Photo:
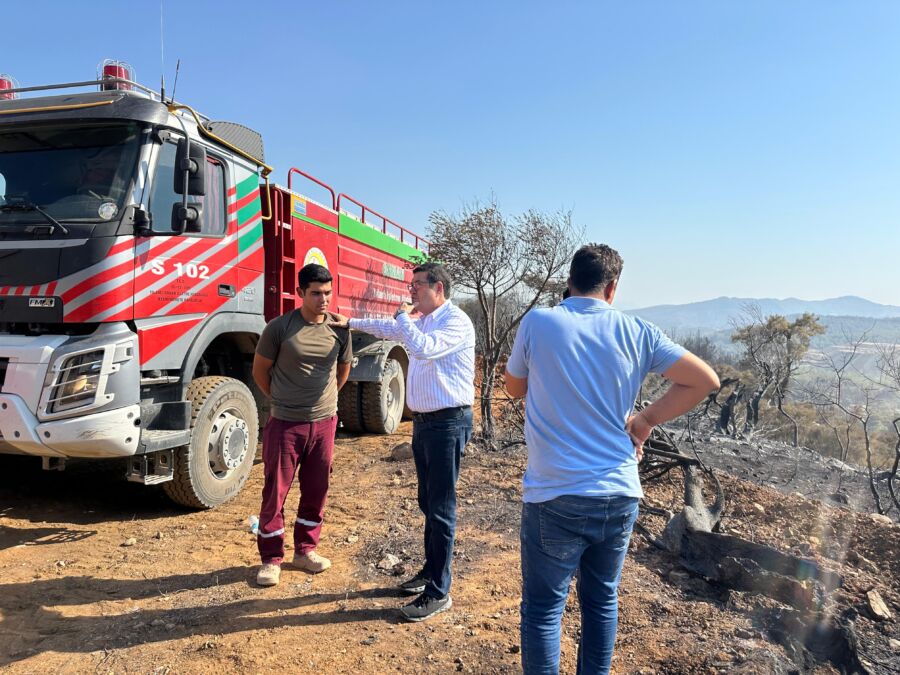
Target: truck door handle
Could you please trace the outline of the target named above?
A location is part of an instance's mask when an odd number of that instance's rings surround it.
[[[234,286],[229,284],[218,284],[218,295],[226,297],[233,297],[237,294]]]

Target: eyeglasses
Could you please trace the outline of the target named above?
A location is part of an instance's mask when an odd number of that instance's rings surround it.
[[[407,286],[410,291],[414,290],[416,288],[420,288],[424,286],[433,286],[436,282],[432,282],[421,280],[415,280],[407,285]]]

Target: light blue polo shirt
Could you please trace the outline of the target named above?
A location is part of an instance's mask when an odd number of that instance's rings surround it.
[[[685,349],[675,343],[654,325],[614,309],[602,300],[579,296],[568,298],[556,307],[531,310],[524,318],[518,330],[506,369],[515,377],[527,379],[525,436],[528,449],[528,464],[524,479],[524,502],[544,502],[563,495],[642,497],[633,443],[623,427],[648,372],[664,373],[685,353]]]

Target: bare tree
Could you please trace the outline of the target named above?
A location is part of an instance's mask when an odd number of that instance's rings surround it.
[[[881,374],[882,380],[886,386],[900,393],[900,345],[896,344],[879,346],[878,368]],[[896,508],[900,511],[900,500],[895,484],[898,478],[898,468],[900,468],[900,416],[892,420],[892,426],[897,437],[894,447],[894,456],[888,479],[888,488],[890,496]]]
[[[817,405],[816,407],[819,422],[826,427],[831,430],[839,449],[839,458],[842,462],[847,463],[852,446],[852,430],[854,421],[830,405],[826,406]]]
[[[860,350],[866,339],[868,333],[863,333],[860,337],[852,341],[846,350],[840,352],[836,355],[828,354],[823,355],[818,367],[822,368],[827,374],[826,379],[817,381],[808,392],[811,402],[818,407],[833,407],[855,422],[861,431],[869,480],[869,484],[877,512],[883,515],[884,509],[876,484],[872,452],[873,407],[879,386],[865,377],[855,364],[860,355]],[[845,447],[849,450],[850,434],[848,430]]]
[[[812,313],[805,313],[790,323],[782,317],[770,317],[769,323],[773,324],[779,335],[777,342],[780,376],[775,385],[775,403],[782,416],[789,420],[793,429],[792,443],[795,448],[799,446],[799,426],[796,419],[785,410],[784,403],[803,360],[809,350],[812,338],[825,333],[825,328]]]
[[[562,292],[565,272],[580,238],[572,224],[571,212],[543,213],[533,210],[511,218],[503,215],[493,198],[489,203],[466,206],[458,213],[433,212],[430,217],[431,256],[446,265],[457,287],[474,296],[480,315],[476,321],[481,360],[481,434],[484,441],[493,448],[495,438],[492,406],[499,365],[509,351],[515,330],[528,311]]]

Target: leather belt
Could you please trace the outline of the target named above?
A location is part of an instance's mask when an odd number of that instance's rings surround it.
[[[455,417],[459,414],[471,410],[471,406],[458,406],[456,407],[451,407],[428,412],[413,412],[413,419],[416,421],[430,421],[447,419],[451,419]]]

